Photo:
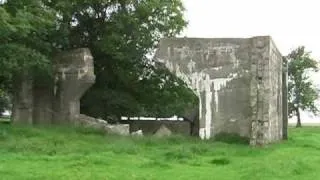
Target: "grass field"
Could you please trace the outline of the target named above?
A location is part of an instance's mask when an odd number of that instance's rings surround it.
[[[320,165],[320,128],[314,128],[290,129],[290,140],[285,142],[262,148],[255,148],[240,144],[229,144],[221,142],[205,141],[190,138],[176,137],[159,139],[148,137],[129,137],[105,136],[98,132],[84,129],[73,129],[53,127],[49,128],[13,127],[8,124],[0,124],[0,178],[5,180],[16,179],[22,180],[73,179],[77,180],[82,179],[98,180],[102,179],[123,180],[130,180],[134,179],[141,180],[164,179],[162,180],[179,179],[184,180],[188,179],[205,180],[272,180],[276,179],[283,180],[315,180],[320,179],[320,173],[318,169]]]

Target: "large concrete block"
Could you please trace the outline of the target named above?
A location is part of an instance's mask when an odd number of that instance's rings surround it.
[[[13,114],[12,118],[14,123],[32,124],[69,123],[78,119],[80,114],[80,99],[86,90],[92,86],[95,81],[93,58],[89,49],[85,48],[75,49],[76,50],[67,51],[57,55],[53,62],[55,81],[48,76],[47,83],[41,85],[34,81],[34,77],[25,71],[20,77],[15,79],[15,89],[13,107]]]
[[[252,144],[264,144],[273,141],[279,140],[282,135],[282,57],[269,36],[264,37],[242,38],[218,38],[214,39],[192,38],[165,38],[160,41],[160,45],[155,56],[156,61],[162,63],[173,73],[186,82],[199,98],[199,121],[198,126],[199,136],[205,140],[220,133],[235,133],[245,137],[249,137]]]
[[[74,120],[78,118],[80,114],[80,99],[87,90],[94,84],[95,80],[94,68],[93,63],[93,58],[91,54],[89,49],[83,48],[65,52],[57,56],[54,63],[55,75],[56,79],[54,90],[55,103],[54,108],[55,106],[54,123],[69,123]]]

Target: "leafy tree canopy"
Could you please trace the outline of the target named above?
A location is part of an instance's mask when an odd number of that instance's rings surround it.
[[[301,126],[300,110],[306,110],[316,114],[320,111],[314,102],[319,98],[318,91],[310,79],[310,73],[318,71],[319,67],[318,68],[318,63],[315,59],[311,58],[310,53],[305,51],[305,47],[301,46],[294,50],[286,57],[288,61],[288,74],[289,80],[288,87],[289,97],[288,95],[289,101],[289,116],[297,116],[297,127]]]
[[[197,99],[184,83],[166,70],[157,69],[152,61],[146,57],[156,46],[161,37],[171,37],[180,33],[187,24],[183,17],[184,9],[181,0],[58,0],[9,0],[0,7],[1,18],[0,23],[0,39],[1,43],[0,48],[1,52],[0,59],[0,68],[5,67],[0,75],[5,80],[11,79],[13,74],[29,68],[39,76],[39,70],[48,70],[52,56],[56,51],[82,47],[89,47],[94,57],[95,65],[96,82],[82,99],[81,105],[83,113],[104,118],[110,115],[157,115],[168,116],[181,113],[187,108],[192,107],[197,103]]]
[[[0,53],[0,83],[3,88],[8,88],[12,82],[12,76],[15,76],[28,69],[33,71],[38,70],[46,70],[47,72],[50,62],[50,55],[53,49],[52,49],[50,41],[48,38],[50,31],[54,30],[55,14],[51,9],[46,7],[40,0],[26,0],[22,1],[16,0],[10,0],[0,5]]]

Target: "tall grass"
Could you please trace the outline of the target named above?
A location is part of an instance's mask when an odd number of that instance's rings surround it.
[[[320,128],[290,129],[290,136],[289,141],[257,148],[241,144],[210,140],[202,141],[196,138],[177,136],[166,138],[144,137],[126,137],[105,135],[101,132],[90,129],[63,127],[20,127],[7,124],[0,124],[0,179],[118,179],[166,179],[208,179],[227,180],[286,179],[314,179],[320,178],[320,173],[317,169],[320,163]]]

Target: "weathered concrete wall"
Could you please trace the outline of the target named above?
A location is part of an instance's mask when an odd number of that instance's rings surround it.
[[[94,70],[93,63],[93,57],[88,49],[82,48],[84,49],[78,49],[71,51],[65,52],[58,55],[55,61],[56,82],[56,86],[54,87],[55,107],[54,121],[57,123],[69,122],[73,120],[77,119],[80,114],[80,99],[85,92],[94,84],[95,80]]]
[[[283,101],[283,83],[282,79],[283,71],[283,60],[282,56],[276,47],[271,38],[269,48],[270,48],[269,69],[265,70],[269,72],[269,76],[270,80],[269,88],[271,88],[271,92],[267,92],[270,94],[270,98],[269,107],[270,107],[268,120],[270,121],[269,133],[270,133],[269,141],[274,141],[282,139],[283,135]]]
[[[15,91],[13,96],[13,100],[12,117],[14,117],[14,122],[18,124],[31,124],[32,122],[33,116],[32,118],[33,112],[33,80],[28,73],[29,72],[25,72],[21,74],[21,76],[16,77],[16,79],[14,83],[14,87]]]
[[[282,111],[282,57],[270,37],[256,37],[252,38],[251,53],[251,65],[252,69],[251,84],[251,97],[252,119],[252,124],[251,139],[250,143],[254,145],[259,144],[265,144],[282,139],[282,121],[283,123]]]
[[[158,50],[155,56],[156,60],[164,64],[168,69],[186,82],[194,91],[199,98],[199,136],[206,139],[220,133],[236,133],[242,136],[250,137],[252,144],[265,143],[279,139],[282,129],[282,92],[281,67],[282,59],[280,54],[275,47],[270,37],[255,37],[246,39],[240,38],[222,38],[212,39],[190,38],[182,38],[162,39]]]
[[[33,124],[49,124],[53,123],[53,116],[54,112],[53,105],[54,98],[53,93],[52,83],[48,86],[40,86],[36,84],[34,84],[33,89],[33,100],[34,98],[33,105],[33,113],[32,117],[33,121]]]
[[[28,74],[25,74],[15,80],[16,82],[16,92],[14,96],[14,103],[12,120],[15,123],[34,124],[69,123],[73,120],[76,120],[80,114],[80,98],[89,87],[94,83],[95,79],[93,64],[93,59],[89,50],[85,48],[70,51],[57,55],[54,62],[54,69],[56,81],[43,86],[34,83],[32,76]],[[53,86],[50,84],[56,84]]]

